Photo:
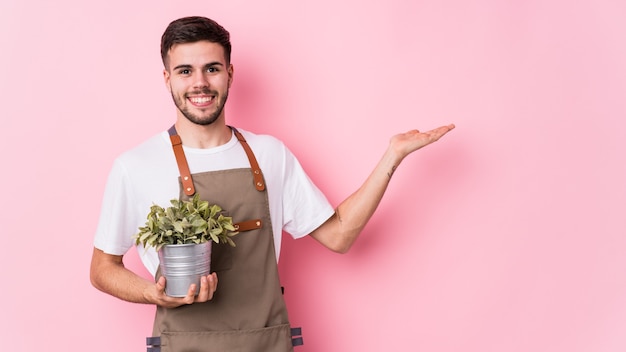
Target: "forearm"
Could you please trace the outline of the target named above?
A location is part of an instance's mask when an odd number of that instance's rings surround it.
[[[340,203],[336,210],[335,215],[319,228],[311,234],[315,238],[328,248],[339,253],[344,253],[348,251],[375,212],[385,192],[393,174],[403,158],[389,148],[374,169],[360,188]]]
[[[347,252],[372,216],[379,204],[396,169],[404,158],[415,151],[436,141],[456,126],[450,124],[425,132],[414,130],[393,136],[388,148],[380,161],[362,186],[339,205],[336,209],[335,215],[310,234],[311,236],[330,249],[337,252],[343,253]]]
[[[94,248],[90,272],[90,277],[92,285],[101,291],[123,300],[135,303],[155,303],[150,300],[147,294],[154,284],[154,282],[145,279],[124,267],[121,257],[113,256],[107,254],[98,249]]]

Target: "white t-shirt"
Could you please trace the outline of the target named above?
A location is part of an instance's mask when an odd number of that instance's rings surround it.
[[[131,150],[124,153],[115,160],[107,182],[104,194],[100,217],[93,246],[109,254],[124,255],[134,244],[132,236],[138,232],[138,228],[145,225],[147,215],[152,204],[157,204],[164,207],[170,206],[170,200],[179,197],[178,169],[168,133],[164,131]],[[326,198],[307,176],[297,159],[282,142],[271,136],[254,134],[240,129],[256,157],[266,182],[277,259],[280,251],[282,231],[289,233],[294,238],[300,238],[308,234],[325,222],[335,211]],[[226,144],[210,149],[183,148],[192,174],[201,172],[250,167],[248,159],[240,143],[233,134],[231,140]],[[138,252],[144,265],[154,276],[159,264],[157,253],[152,248],[144,249],[140,245]]]

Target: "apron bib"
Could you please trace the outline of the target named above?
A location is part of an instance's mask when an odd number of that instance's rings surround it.
[[[200,198],[219,205],[233,220],[241,233],[233,237],[236,247],[232,247],[227,244],[212,244],[211,270],[217,273],[219,284],[212,300],[202,303],[196,303],[171,309],[157,307],[153,331],[154,338],[148,338],[148,351],[177,352],[259,352],[293,352],[293,345],[302,343],[300,338],[292,340],[292,334],[279,280],[267,193],[261,171],[252,152],[241,134],[234,128],[235,134],[246,152],[252,168],[245,168],[207,172],[190,175],[180,139],[173,127],[169,130],[181,176],[179,180],[181,186],[180,199],[189,199],[196,193],[200,194]],[[158,271],[156,279],[161,275]]]

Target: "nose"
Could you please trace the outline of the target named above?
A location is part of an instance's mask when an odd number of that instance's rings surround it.
[[[208,88],[209,84],[208,80],[206,76],[203,71],[197,70],[199,71],[194,72],[193,80],[193,84],[194,88]]]

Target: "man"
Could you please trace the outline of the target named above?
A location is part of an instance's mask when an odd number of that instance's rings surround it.
[[[340,253],[347,252],[376,209],[396,168],[407,155],[437,140],[452,129],[454,125],[443,126],[428,132],[412,131],[394,136],[380,161],[361,187],[334,209],[306,175],[297,160],[281,142],[272,137],[235,129],[226,124],[224,108],[235,71],[231,63],[229,33],[214,21],[201,17],[186,17],[172,22],[162,36],[161,53],[164,65],[164,80],[177,108],[175,126],[116,158],[106,186],[100,220],[95,238],[91,269],[91,281],[96,288],[126,301],[157,305],[153,335],[160,338],[161,351],[292,351],[289,323],[277,273],[277,261],[282,230],[297,238],[309,235],[331,250]],[[165,278],[159,275],[157,254],[151,249],[139,249],[144,266],[156,277],[156,282],[146,280],[124,267],[123,256],[133,244],[132,237],[145,222],[145,215],[152,203],[167,205],[172,198],[185,198],[195,193],[225,209],[235,221],[256,218],[264,219],[262,226],[236,236],[237,245],[228,259],[218,259],[212,263],[212,274],[202,277],[198,295],[195,285],[191,286],[186,297],[176,298],[165,295]],[[171,135],[179,137],[183,145],[176,154]],[[189,177],[183,176],[185,167],[189,168]]]

